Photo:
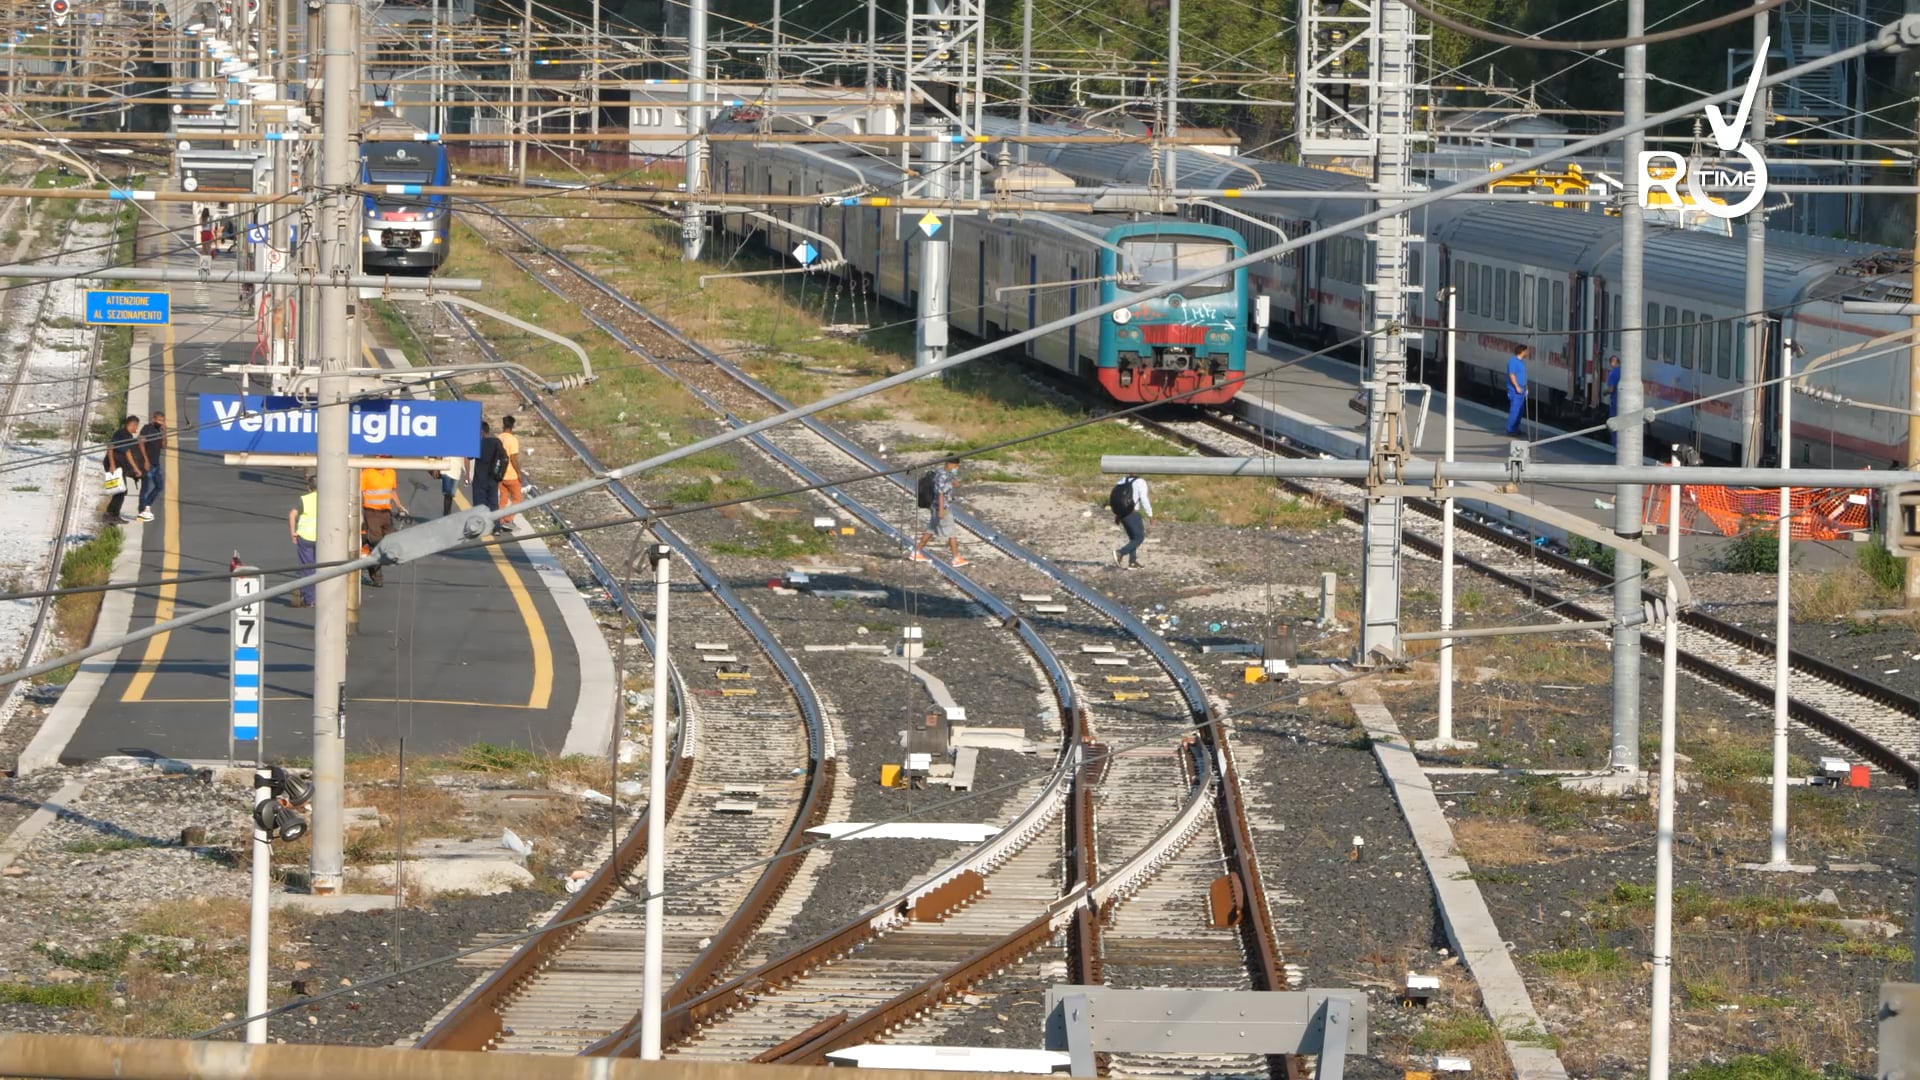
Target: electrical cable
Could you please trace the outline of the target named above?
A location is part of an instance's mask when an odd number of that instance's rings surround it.
[[[1476,39],[1520,49],[1579,52],[1644,46],[1689,37],[1752,18],[1782,5],[1786,0],[1762,0],[1736,12],[1680,27],[1633,37],[1579,41],[1565,41],[1510,35],[1487,30],[1438,13],[1421,0],[1398,0],[1417,14],[1439,25]]]

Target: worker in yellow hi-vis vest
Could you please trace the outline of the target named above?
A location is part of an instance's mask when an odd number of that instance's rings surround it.
[[[397,495],[396,471],[383,465],[361,469],[361,506],[363,545],[363,554],[370,554],[385,536],[393,531],[392,519]],[[376,565],[367,571],[366,583],[374,587],[382,587],[381,569]]]
[[[288,518],[290,537],[294,542],[299,565],[310,567],[316,563],[317,527],[317,495],[315,474],[308,473],[305,478],[306,489],[297,507],[289,511]],[[312,607],[315,603],[314,588],[308,584],[293,595],[292,604],[296,607]],[[303,577],[312,577],[313,570],[303,571]]]

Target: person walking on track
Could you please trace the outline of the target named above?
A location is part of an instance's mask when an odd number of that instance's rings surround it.
[[[1139,569],[1137,553],[1147,537],[1143,519],[1153,517],[1147,482],[1142,478],[1129,474],[1114,486],[1109,496],[1109,508],[1127,536],[1127,544],[1115,549],[1115,564]]]
[[[123,507],[129,488],[142,480],[145,473],[145,459],[140,442],[140,419],[136,414],[125,416],[120,429],[111,437],[104,462],[104,469],[110,475],[118,469],[121,481],[107,504],[105,516],[110,523],[131,523],[135,518],[123,516]]]
[[[363,545],[363,554],[370,554],[383,538],[393,532],[393,512],[396,504],[397,482],[395,471],[391,467],[378,466],[361,469],[361,502]],[[383,585],[381,568],[377,565],[367,570],[366,583],[377,588]],[[384,459],[390,455],[380,455]]]
[[[1517,349],[1506,365],[1506,388],[1509,404],[1508,416],[1505,434],[1511,437],[1520,435],[1520,426],[1528,394],[1527,387],[1528,376],[1526,362],[1530,354],[1530,347],[1523,345]]]
[[[139,438],[145,469],[141,477],[138,501],[138,520],[145,522],[155,519],[152,507],[164,491],[166,480],[163,454],[166,448],[168,437],[165,414],[161,412],[151,414],[149,422],[139,429]]]
[[[305,478],[306,489],[297,507],[289,511],[288,520],[290,537],[294,542],[298,564],[311,568],[316,561],[317,531],[317,495],[315,474],[309,473]],[[294,594],[291,602],[293,607],[309,607],[315,604],[314,586],[306,585]],[[302,577],[312,577],[313,570],[309,569],[302,572]]]
[[[490,424],[482,420],[479,455],[474,464],[470,479],[473,505],[477,508],[484,507],[490,510],[497,510],[499,506],[498,483],[507,466],[503,445],[500,439],[492,435]]]
[[[957,567],[968,565],[970,561],[959,555],[958,542],[951,518],[952,503],[959,467],[959,459],[948,459],[941,466],[922,474],[917,501],[930,512],[928,529],[922,534],[910,556],[911,561],[924,562],[929,560],[924,549],[935,538],[947,539],[950,555],[950,565]]]
[[[519,438],[515,433],[515,417],[509,416],[502,418],[502,431],[499,438],[506,461],[506,469],[499,481],[501,506],[509,506],[523,501],[523,465]],[[513,514],[500,520],[494,531],[497,534],[512,532]]]

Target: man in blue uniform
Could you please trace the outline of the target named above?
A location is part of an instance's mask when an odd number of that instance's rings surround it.
[[[1519,428],[1527,396],[1527,372],[1526,361],[1530,353],[1530,347],[1522,345],[1506,364],[1506,390],[1509,401],[1509,410],[1505,434],[1510,437],[1520,435]]]
[[[1605,387],[1608,403],[1610,419],[1618,417],[1619,387],[1622,373],[1618,356],[1614,355],[1609,357],[1609,370],[1606,378]],[[1610,441],[1617,444],[1618,430],[1610,432]]]

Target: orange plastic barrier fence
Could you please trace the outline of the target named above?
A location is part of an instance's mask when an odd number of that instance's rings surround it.
[[[1734,488],[1715,486],[1681,486],[1681,527],[1684,532],[1716,532],[1729,538],[1755,529],[1771,531],[1777,527],[1779,516],[1779,489]],[[1833,488],[1793,489],[1790,495],[1792,540],[1839,540],[1871,528],[1870,489]],[[1648,486],[1642,519],[1646,525],[1664,528],[1668,522],[1671,485]]]

